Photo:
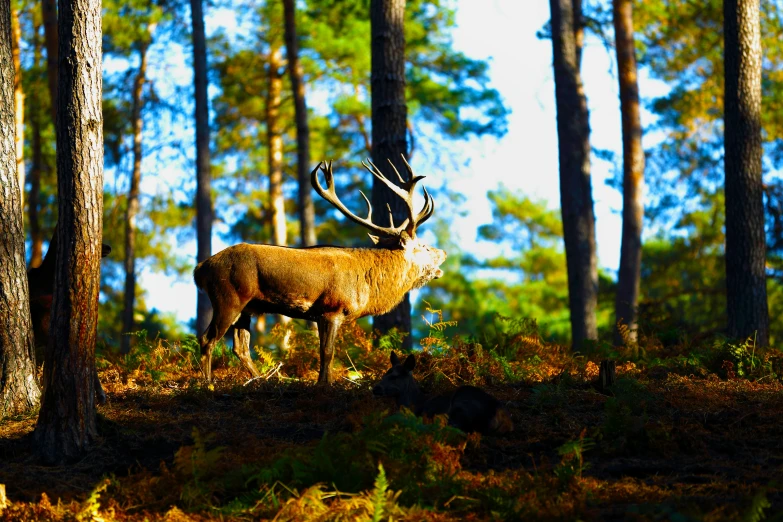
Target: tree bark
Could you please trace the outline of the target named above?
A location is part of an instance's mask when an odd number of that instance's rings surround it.
[[[283,140],[280,122],[280,111],[282,92],[282,78],[281,74],[282,58],[280,47],[274,46],[270,52],[268,62],[268,81],[266,117],[268,156],[269,188],[270,210],[272,233],[272,244],[280,246],[287,246],[287,231],[285,213],[285,202],[282,189],[283,177]]]
[[[24,94],[22,84],[22,73],[20,56],[21,34],[21,29],[17,11],[11,8],[11,24],[12,36],[11,40],[14,69],[14,98],[15,132],[16,170],[19,182],[22,213],[24,208],[25,176],[24,151]]]
[[[35,378],[34,350],[25,261],[25,237],[23,223],[22,193],[17,172],[14,111],[10,103],[0,104],[0,159],[2,163],[0,170],[0,235],[3,239],[0,245],[0,418],[26,413],[38,406],[40,394]],[[9,2],[2,2],[0,6],[0,93],[5,101],[11,100],[15,89],[14,70],[17,64],[13,57],[12,14]]]
[[[370,0],[371,39],[371,95],[372,117],[372,159],[383,172],[390,169],[390,160],[401,174],[407,171],[401,157],[407,153],[407,107],[405,97],[405,39],[404,30],[405,0]],[[404,202],[373,177],[372,205],[375,210],[373,222],[388,227],[388,213],[382,210],[389,205],[396,224],[402,223],[406,215]],[[411,307],[409,295],[407,293],[402,302],[389,313],[374,317],[374,327],[384,334],[393,328],[406,333],[402,348],[409,351],[412,347],[411,328]],[[396,176],[390,175],[388,179],[398,183]]]
[[[762,180],[761,105],[761,81],[762,53],[760,33],[759,0],[724,0],[725,74],[725,100],[724,146],[726,221],[726,268],[728,335],[739,339],[754,338],[757,347],[767,346],[769,338],[769,320],[766,284],[766,246]]]
[[[42,124],[39,107],[33,107],[29,117],[31,128],[31,168],[29,172],[30,190],[28,201],[28,214],[31,242],[31,249],[30,268],[39,267],[43,259],[43,235],[41,229],[39,217],[39,205],[41,181],[41,175],[43,168],[43,157],[41,131]],[[40,64],[41,54],[40,26],[34,25],[33,45],[34,49],[34,60],[36,68]]]
[[[285,201],[282,188],[283,180],[283,140],[280,122],[280,109],[282,101],[282,79],[281,70],[283,66],[280,47],[273,47],[269,55],[268,72],[267,108],[266,115],[269,181],[270,212],[272,231],[272,244],[280,246],[287,246],[287,228],[285,212]],[[278,321],[286,326],[292,319],[279,314]],[[281,349],[286,350],[288,346],[288,335],[286,335],[281,343]]]
[[[136,240],[136,220],[139,209],[139,189],[141,181],[142,149],[142,126],[143,90],[146,79],[147,57],[148,43],[144,42],[140,45],[139,52],[140,64],[134,81],[132,112],[133,155],[133,167],[128,194],[125,221],[125,257],[124,262],[125,280],[123,320],[123,327],[121,339],[121,353],[125,354],[129,353],[131,345],[131,338],[130,333],[134,331],[134,314],[136,279],[135,264],[136,256],[135,252]]]
[[[283,0],[285,24],[285,37],[289,76],[294,100],[297,135],[297,150],[298,194],[300,229],[300,239],[302,246],[311,246],[316,244],[315,215],[310,182],[310,143],[308,117],[305,95],[305,86],[302,69],[298,56],[298,37],[296,27],[296,9],[294,0]]]
[[[58,82],[58,53],[59,49],[58,38],[58,23],[57,0],[41,0],[42,18],[44,26],[45,44],[47,52],[47,69],[52,121],[57,122],[57,104],[58,98],[57,94]]]
[[[58,85],[57,157],[59,214],[57,230],[57,256],[49,342],[45,354],[44,377],[44,395],[34,437],[39,453],[46,462],[61,462],[77,457],[89,448],[97,436],[95,402],[95,349],[97,333],[100,262],[102,254],[103,180],[103,158],[101,0],[63,0],[59,7],[59,56],[63,57],[59,70]]]
[[[641,141],[642,131],[640,116],[640,101],[635,52],[632,9],[632,0],[614,0],[613,9],[621,111],[623,150],[623,218],[621,252],[616,300],[615,344],[620,345],[624,343],[618,327],[621,322],[628,327],[627,341],[635,342],[637,338],[637,320],[641,270],[643,214],[643,197],[642,193],[645,159]]]
[[[552,37],[559,151],[561,208],[567,265],[573,349],[580,350],[587,340],[597,339],[596,311],[598,282],[595,237],[595,220],[593,210],[590,169],[589,118],[579,67],[581,52],[581,23],[575,19],[574,13],[581,14],[581,1],[574,0],[550,0],[552,19]]]
[[[211,254],[211,241],[213,217],[211,194],[209,109],[208,105],[207,52],[202,0],[191,0],[192,30],[194,61],[195,112],[196,128],[196,195],[197,263],[206,260]],[[207,294],[197,291],[197,306],[196,329],[199,334],[205,330],[209,323],[211,314],[211,307]]]

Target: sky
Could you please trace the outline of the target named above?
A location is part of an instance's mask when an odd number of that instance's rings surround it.
[[[458,0],[454,46],[472,58],[489,59],[491,86],[500,92],[510,110],[507,134],[501,138],[474,138],[458,144],[459,161],[452,162],[458,170],[447,172],[450,188],[465,195],[467,215],[454,221],[451,229],[462,250],[480,257],[491,254],[492,246],[477,240],[477,227],[492,221],[490,206],[486,197],[476,197],[502,185],[547,202],[551,209],[559,208],[558,152],[551,40],[538,40],[536,34],[550,18],[549,3],[543,0]],[[621,159],[621,126],[617,78],[613,51],[595,39],[588,38],[583,52],[582,73],[590,112],[591,144],[593,148],[611,150]],[[620,193],[606,184],[607,178],[613,177],[616,166],[593,158],[592,181],[599,266],[614,274],[619,263],[622,197]],[[145,270],[139,280],[147,293],[146,303],[160,311],[174,313],[179,321],[187,322],[195,315],[196,289],[191,279],[179,280]],[[647,77],[640,73],[640,88],[643,99],[666,93],[666,86]],[[443,173],[423,155],[413,157],[412,165],[417,174],[427,174],[435,178]],[[214,30],[222,19],[207,19],[208,32]],[[214,253],[227,246],[215,237],[212,242]],[[643,110],[642,125],[649,126],[653,116]],[[195,243],[181,246],[191,250],[195,258]]]

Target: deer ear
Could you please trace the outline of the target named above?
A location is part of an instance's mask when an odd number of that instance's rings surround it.
[[[413,370],[415,366],[415,356],[411,353],[406,359],[404,363],[404,368],[409,371]]]
[[[390,357],[390,361],[392,366],[398,365],[400,363],[397,354],[393,351],[392,350]]]

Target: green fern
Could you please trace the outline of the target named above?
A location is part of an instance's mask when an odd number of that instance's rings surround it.
[[[387,481],[384,469],[380,462],[378,465],[378,474],[375,480],[373,489],[370,496],[373,508],[373,522],[380,522],[381,518],[382,518],[386,501],[386,492],[388,489],[389,485]]]

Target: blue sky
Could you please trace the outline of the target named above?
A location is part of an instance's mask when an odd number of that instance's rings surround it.
[[[492,86],[498,90],[511,110],[507,134],[502,138],[477,138],[456,144],[444,144],[455,157],[451,164],[457,166],[456,172],[449,167],[448,177],[450,188],[466,195],[467,216],[457,219],[452,228],[462,249],[479,257],[491,253],[491,245],[477,241],[476,231],[479,226],[491,222],[490,205],[484,195],[501,184],[530,196],[547,201],[551,208],[559,208],[558,157],[551,41],[537,39],[536,32],[549,20],[549,1],[538,0],[458,0],[457,5],[457,29],[453,32],[454,46],[470,56],[489,60]],[[591,143],[594,148],[612,150],[621,159],[621,137],[618,88],[613,52],[594,39],[588,39],[583,56],[582,69],[590,113]],[[595,158],[592,165],[594,202],[599,265],[614,272],[619,262],[622,196],[604,183],[615,167]],[[190,278],[180,281],[147,270],[141,274],[141,285],[146,289],[148,305],[164,312],[173,312],[180,321],[188,321],[195,313],[196,289]],[[434,179],[446,172],[429,163],[428,154],[414,155],[412,163],[417,173],[430,175]],[[640,83],[643,99],[666,93],[666,87],[659,82],[649,80],[642,71]],[[221,19],[207,20],[208,31],[215,30]],[[212,249],[216,252],[227,246],[215,238]],[[191,243],[180,247],[195,256],[195,245]],[[645,126],[651,124],[652,116],[645,112],[642,119]]]

